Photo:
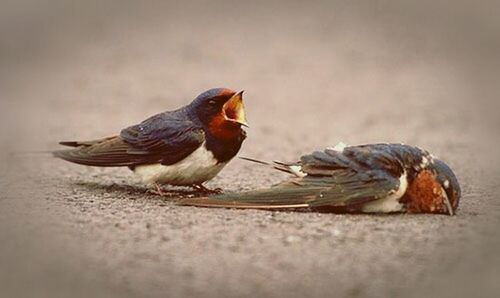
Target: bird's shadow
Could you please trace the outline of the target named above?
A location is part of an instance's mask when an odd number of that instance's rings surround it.
[[[170,188],[162,188],[162,195],[155,193],[152,189],[143,186],[122,184],[114,183],[107,184],[95,182],[82,181],[71,183],[77,187],[82,187],[89,190],[93,192],[98,191],[108,193],[118,193],[125,194],[131,196],[142,196],[149,197],[162,198],[170,200],[178,200],[186,198],[191,198],[207,196],[207,193],[189,189],[189,188],[174,187]]]

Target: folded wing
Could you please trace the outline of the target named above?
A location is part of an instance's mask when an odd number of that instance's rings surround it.
[[[140,124],[123,129],[121,135],[87,142],[62,142],[60,144],[76,148],[67,150],[54,151],[54,156],[76,163],[85,165],[109,167],[123,166],[134,167],[138,165],[160,163],[166,165],[175,163],[185,158],[202,144],[204,140],[204,131],[189,120],[167,114],[160,114],[146,120]]]
[[[361,204],[383,198],[399,189],[399,178],[404,169],[398,167],[398,161],[385,160],[389,156],[380,156],[381,160],[384,164],[381,168],[370,168],[365,166],[355,158],[340,152],[326,150],[322,152],[316,152],[302,157],[300,162],[293,164],[277,163],[278,170],[285,170],[289,167],[301,167],[301,171],[307,176],[300,178],[294,178],[270,188],[239,193],[211,196],[207,198],[200,198],[184,199],[180,203],[184,205],[211,207],[262,209],[295,209],[318,210],[337,212],[350,212],[361,211]],[[386,171],[384,163],[391,164],[395,162],[394,171]],[[292,169],[289,173],[295,173]]]

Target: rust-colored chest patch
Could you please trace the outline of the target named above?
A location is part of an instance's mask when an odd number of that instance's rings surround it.
[[[241,133],[241,128],[240,124],[232,122],[226,120],[222,113],[213,118],[209,125],[209,130],[212,135],[219,139],[231,139],[239,137]]]
[[[407,204],[406,208],[409,213],[446,213],[447,209],[444,201],[443,190],[436,178],[435,174],[428,170],[422,170],[415,178],[408,188],[404,200]]]

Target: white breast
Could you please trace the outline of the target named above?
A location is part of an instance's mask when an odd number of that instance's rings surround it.
[[[406,170],[399,179],[399,186],[398,190],[390,194],[386,197],[372,202],[370,202],[364,205],[362,211],[369,213],[383,213],[396,212],[403,211],[404,206],[399,201],[406,191],[408,186]]]
[[[202,144],[200,147],[187,157],[175,164],[166,166],[167,165],[155,164],[151,165],[137,166],[133,172],[140,177],[144,183],[149,184],[154,183],[176,185],[185,185],[200,184],[203,182],[213,179],[222,169],[227,163],[218,163],[212,152],[206,149],[205,144]]]

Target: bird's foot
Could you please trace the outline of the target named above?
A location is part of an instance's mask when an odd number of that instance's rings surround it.
[[[154,183],[154,185],[155,189],[149,189],[148,191],[153,194],[161,196],[166,196],[168,195],[164,192],[163,191],[161,187],[158,183]]]
[[[205,194],[219,194],[223,192],[224,191],[220,188],[211,189],[207,188],[201,184],[195,184],[191,186],[198,192]]]

